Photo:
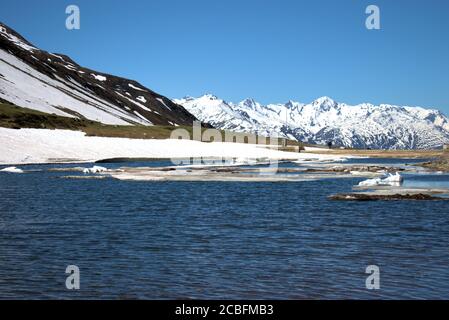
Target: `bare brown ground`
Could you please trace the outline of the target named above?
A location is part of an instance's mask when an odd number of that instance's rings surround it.
[[[422,164],[422,166],[431,169],[439,171],[445,171],[449,172],[449,150],[445,150],[436,160]]]
[[[420,158],[424,159],[429,158],[438,158],[442,156],[444,150],[370,150],[348,149],[333,149],[331,150],[327,149],[323,149],[323,151],[315,150],[311,151],[307,151],[307,153],[327,154],[338,155],[348,155],[365,157],[380,158]]]

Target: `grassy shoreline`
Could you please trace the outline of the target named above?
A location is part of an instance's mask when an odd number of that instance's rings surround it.
[[[44,129],[58,129],[73,130],[85,132],[87,136],[140,139],[170,139],[173,131],[176,129],[184,129],[193,137],[193,126],[164,126],[156,125],[152,126],[134,125],[109,125],[86,119],[82,119],[59,116],[25,108],[20,107],[6,103],[0,101],[0,127],[15,129],[25,128]],[[228,135],[235,138],[235,142],[247,143],[250,141],[256,141],[256,136],[252,134],[248,134],[219,130],[223,140]],[[288,145],[292,150],[296,147],[302,149],[302,143],[293,140],[289,140]],[[257,136],[258,141],[265,140],[268,145],[268,138],[264,136]],[[203,134],[208,128],[202,126],[201,130]],[[277,144],[282,145],[282,141],[280,138]],[[203,141],[209,142],[213,141],[213,137],[210,141]]]
[[[159,140],[170,139],[172,134],[175,129],[184,129],[183,139],[194,138],[193,134],[194,130],[193,126],[130,126],[108,125],[86,119],[81,119],[66,117],[62,117],[12,105],[0,100],[0,128],[17,129],[26,129],[67,130],[83,132],[88,136],[93,137],[127,138],[137,140]],[[236,133],[221,130],[219,132],[222,137],[232,139],[234,136],[235,142],[246,143],[250,143],[256,140],[256,136],[240,133]],[[99,160],[85,161],[75,155],[70,158],[53,158],[38,164],[60,164],[92,163]],[[151,161],[164,160],[159,158],[154,158],[136,159],[125,154],[126,159],[100,159],[104,161]],[[289,148],[294,149],[303,148],[301,143],[289,141]],[[264,142],[269,143],[268,138],[263,136],[257,136],[259,143]],[[13,165],[10,162],[0,163],[0,165]],[[283,149],[280,145],[283,141],[279,140],[279,150]],[[201,128],[202,133],[209,128]],[[20,162],[15,165],[25,165],[25,163]]]
[[[420,165],[426,168],[437,171],[442,171],[449,172],[449,150],[443,150],[441,156],[434,160],[435,161],[427,162]]]
[[[370,150],[348,149],[323,149],[323,151],[315,150],[307,152],[310,153],[322,154],[337,155],[343,155],[363,157],[376,158],[403,158],[405,159],[410,158],[421,159],[438,158],[442,156],[444,150]]]

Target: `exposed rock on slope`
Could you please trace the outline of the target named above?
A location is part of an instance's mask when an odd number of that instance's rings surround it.
[[[169,99],[142,86],[138,82],[84,68],[65,55],[49,53],[34,46],[16,32],[0,22],[0,99],[14,104],[18,106],[63,116],[85,118],[108,124],[125,125],[129,124],[156,125],[191,125],[195,118],[181,106],[174,103]]]

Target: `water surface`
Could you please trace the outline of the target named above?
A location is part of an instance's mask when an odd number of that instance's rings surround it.
[[[326,199],[331,194],[348,191],[363,178],[334,179],[320,181],[279,183],[255,182],[137,182],[108,179],[100,180],[82,180],[60,179],[68,173],[45,171],[55,165],[26,166],[25,170],[40,170],[22,174],[0,174],[0,298],[148,298],[152,299],[185,298],[299,299],[308,298],[420,298],[449,298],[449,202],[440,201],[434,202],[336,202]],[[365,267],[373,263],[381,268],[381,290],[373,291],[365,289]],[[81,289],[75,292],[65,289],[65,267],[71,263],[81,269]],[[406,178],[406,183],[448,185],[448,175],[414,175]],[[144,164],[157,166],[170,164],[161,160]],[[133,164],[101,164],[109,168]]]

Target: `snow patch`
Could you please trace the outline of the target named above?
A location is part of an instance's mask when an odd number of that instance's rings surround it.
[[[117,94],[123,98],[127,100],[146,111],[152,112],[152,110],[144,105],[141,104],[127,97],[116,91]]]
[[[143,120],[149,123],[152,123],[142,115],[136,111],[134,111],[135,114]]]
[[[65,61],[62,57],[58,55],[53,53],[48,53],[51,55],[65,62]]]
[[[172,109],[168,106],[166,104],[163,100],[163,99],[160,98],[156,98],[156,100],[157,100],[165,106],[168,110],[172,111]]]
[[[107,80],[107,77],[101,75],[97,75],[92,73],[91,74],[96,80],[101,81],[102,81],[102,82]]]
[[[147,91],[145,90],[135,86],[132,84],[128,84],[129,87],[136,90],[143,91]]]
[[[0,35],[1,35],[6,38],[17,46],[27,51],[32,52],[35,50],[40,51],[37,48],[25,43],[17,37],[13,35],[8,33],[5,28],[1,27],[0,30]]]
[[[148,101],[144,98],[146,97],[140,96],[139,95],[136,99],[144,103],[145,103]]]

